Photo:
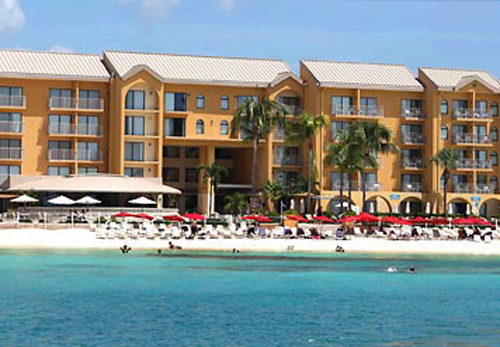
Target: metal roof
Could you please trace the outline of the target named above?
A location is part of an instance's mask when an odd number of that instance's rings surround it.
[[[436,85],[439,90],[453,90],[462,86],[464,81],[473,80],[478,80],[494,91],[500,91],[500,84],[488,71],[482,70],[452,69],[453,68],[420,68],[419,70],[423,73]]]
[[[176,83],[209,84],[255,86],[266,87],[281,73],[293,71],[283,60],[239,58],[185,55],[107,51],[104,54],[104,60],[123,80],[141,70],[146,70],[154,74],[158,78],[165,82]]]
[[[372,89],[389,90],[416,91],[423,91],[423,87],[412,74],[408,68],[403,65],[380,64],[326,61],[310,60],[301,60],[301,62],[322,86],[340,88]]]
[[[83,54],[33,51],[11,50],[0,50],[0,77],[9,78],[25,78],[48,79],[90,80],[94,81],[107,81],[109,78],[109,74],[101,60],[100,55],[94,54]]]

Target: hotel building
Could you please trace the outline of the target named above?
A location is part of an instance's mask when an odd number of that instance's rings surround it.
[[[182,209],[207,212],[207,189],[196,167],[217,162],[230,171],[218,190],[218,211],[223,203],[223,197],[236,191],[247,193],[251,190],[251,146],[234,127],[234,116],[237,106],[248,98],[268,97],[283,104],[287,109],[291,120],[301,113],[324,114],[328,122],[315,139],[320,191],[316,199],[324,209],[335,209],[339,202],[340,176],[335,167],[325,164],[324,159],[335,132],[355,120],[380,122],[390,128],[401,151],[379,156],[380,168],[368,172],[368,190],[369,208],[374,211],[387,212],[424,211],[428,203],[434,213],[442,210],[441,169],[429,163],[429,158],[444,146],[458,149],[461,158],[452,173],[448,196],[455,212],[478,209],[487,214],[499,213],[498,176],[498,142],[500,83],[486,71],[420,68],[416,77],[403,65],[348,63],[306,60],[300,61],[300,77],[282,60],[195,56],[107,51],[100,55],[15,51],[0,51],[0,175],[7,177],[14,175],[30,176],[108,174],[161,179],[165,184],[182,190],[179,205]],[[276,129],[259,147],[259,186],[269,180],[292,181],[307,172],[305,145],[286,142],[282,129]],[[352,203],[361,206],[358,176],[344,177],[354,189]]]

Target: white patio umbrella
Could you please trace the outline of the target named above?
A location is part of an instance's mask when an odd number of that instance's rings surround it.
[[[466,215],[470,215],[471,213],[471,208],[470,204],[467,204],[466,213]]]
[[[375,213],[375,204],[374,202],[370,202],[369,208],[369,212],[372,214]]]
[[[290,209],[293,210],[295,209],[295,201],[293,198],[290,203]]]
[[[129,201],[127,202],[131,204],[144,205],[155,205],[158,203],[146,197],[142,196],[140,197]]]
[[[452,203],[449,203],[448,208],[448,212],[449,214],[453,214],[453,207]]]
[[[74,202],[77,204],[90,205],[100,204],[102,202],[99,200],[89,196],[84,196],[86,197],[81,198]]]
[[[398,206],[396,203],[393,203],[393,213],[397,214],[399,213]]]
[[[431,212],[431,206],[430,202],[427,202],[426,207],[426,214],[430,214]]]
[[[75,201],[63,195],[61,195],[57,197],[49,200],[47,202],[54,205],[74,205],[75,203]]]
[[[27,203],[31,203],[38,202],[39,200],[35,198],[29,196],[25,194],[21,195],[21,196],[11,199],[10,202],[17,203],[22,203],[26,204]]]
[[[411,208],[409,200],[406,205],[406,211],[405,209],[406,214],[410,214],[411,212]]]

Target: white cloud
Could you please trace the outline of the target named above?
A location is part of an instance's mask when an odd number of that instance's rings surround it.
[[[67,47],[58,45],[56,45],[50,48],[50,52],[67,53],[73,53],[75,52],[71,49]]]
[[[21,7],[20,0],[0,0],[0,34],[11,31],[18,30],[22,28],[26,21],[26,17],[24,12]]]
[[[180,0],[118,0],[118,3],[123,6],[131,6],[137,4],[141,7],[142,13],[145,17],[160,20],[166,18],[170,13],[172,9],[180,5]]]
[[[232,11],[236,5],[236,0],[216,0],[216,2],[218,6],[219,9],[223,11],[228,12]]]

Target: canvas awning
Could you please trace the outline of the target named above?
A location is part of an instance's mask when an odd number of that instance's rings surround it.
[[[163,184],[160,179],[128,177],[108,175],[77,176],[11,176],[7,190],[12,192],[19,191],[27,191],[31,190],[41,192],[52,192],[71,193],[75,192],[96,193],[119,193],[136,194],[140,193],[161,194],[181,194],[180,190]]]

